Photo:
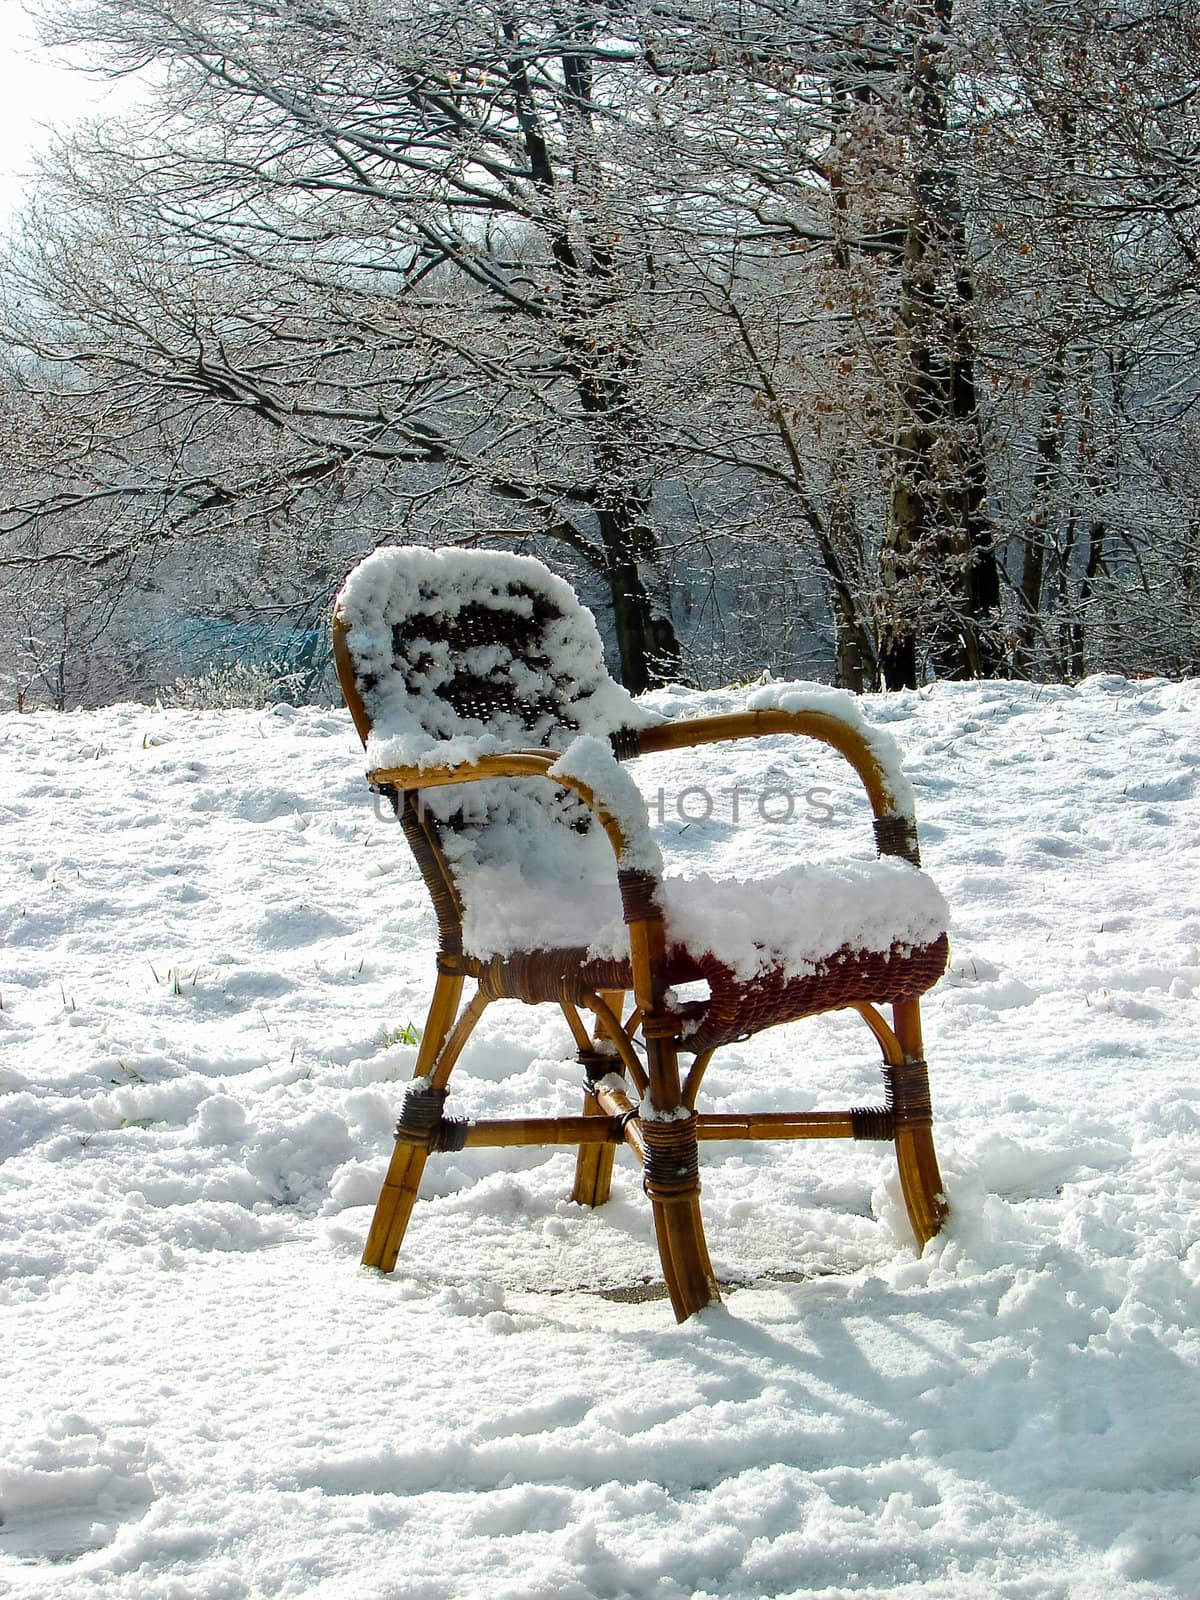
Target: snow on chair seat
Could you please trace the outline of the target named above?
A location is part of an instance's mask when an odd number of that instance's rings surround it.
[[[948,907],[929,877],[906,861],[887,858],[794,866],[768,877],[749,880],[663,877],[658,892],[666,932],[669,988],[704,980],[710,989],[707,1000],[670,1001],[682,1020],[682,1037],[690,1049],[707,1048],[846,1003],[845,996],[881,1005],[921,994],[941,976],[946,964]],[[630,988],[629,941],[615,881],[570,880],[570,892],[556,895],[541,863],[531,862],[525,872],[512,862],[461,875],[465,952],[486,963],[537,950],[554,990],[537,997],[553,1001],[564,983],[580,994],[598,986]]]
[[[868,1137],[892,1141],[913,1231],[921,1244],[940,1228],[945,1207],[933,1144],[918,999],[945,969],[947,907],[919,866],[912,798],[890,738],[867,723],[853,697],[816,686],[778,685],[756,690],[744,712],[670,722],[649,713],[608,677],[594,620],[567,585],[529,557],[471,551],[386,548],[367,558],[347,579],[334,614],[335,657],[345,697],[367,750],[369,780],[392,802],[434,902],[440,940],[433,1000],[363,1262],[391,1271],[412,1212],[425,1162],[438,1149],[518,1143],[578,1145],[574,1199],[597,1206],[608,1198],[615,1145],[627,1144],[642,1163],[667,1287],[679,1319],[718,1299],[699,1212],[699,1143],[710,1138]],[[881,860],[800,867],[748,882],[666,877],[642,798],[625,765],[641,754],[777,733],[819,739],[847,758],[868,790]],[[843,1112],[778,1112],[739,1118],[696,1110],[703,1074],[718,1045],[835,1007],[854,1009],[865,1019],[884,1055],[885,1103]],[[444,1116],[451,1072],[480,1014],[499,997],[560,1006],[585,1073],[582,1116],[466,1123]],[[890,1026],[876,1007],[892,1005]]]

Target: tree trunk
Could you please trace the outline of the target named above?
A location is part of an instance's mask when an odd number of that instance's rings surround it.
[[[915,686],[919,650],[924,645],[938,674],[957,679],[995,675],[1003,660],[998,638],[1000,576],[986,504],[986,467],[975,383],[974,341],[968,319],[973,289],[955,170],[942,146],[946,133],[949,84],[942,60],[952,13],[951,0],[922,7],[927,31],[914,41],[913,88],[920,150],[902,258],[899,314],[902,342],[888,527],[881,561],[886,600],[881,655],[887,687]]]
[[[1064,351],[1061,345],[1056,352],[1048,376],[1048,390],[1037,441],[1037,458],[1031,496],[1031,505],[1024,536],[1019,591],[1021,607],[1013,650],[1013,669],[1018,676],[1029,676],[1033,669],[1046,568],[1047,532],[1053,513],[1054,486],[1061,458],[1063,418]]]
[[[832,610],[835,632],[834,646],[835,668],[836,685],[859,695],[874,690],[878,687],[877,659],[873,640],[861,622],[852,605],[848,605],[841,591],[835,591],[832,596]]]
[[[1087,669],[1086,624],[1084,614],[1097,586],[1097,580],[1108,571],[1107,559],[1110,528],[1106,506],[1119,489],[1121,468],[1115,439],[1111,434],[1106,447],[1097,436],[1096,406],[1090,396],[1081,413],[1081,455],[1085,461],[1084,480],[1091,509],[1088,526],[1087,560],[1077,599],[1078,612],[1070,627],[1069,671],[1073,678],[1080,679]],[[1113,426],[1124,414],[1126,360],[1124,350],[1109,348],[1106,360],[1110,389]]]
[[[1086,626],[1084,613],[1094,591],[1096,580],[1105,568],[1104,553],[1107,531],[1106,525],[1100,521],[1093,521],[1088,528],[1088,553],[1084,576],[1081,582],[1077,599],[1077,611],[1070,621],[1068,634],[1069,640],[1068,672],[1071,679],[1077,681],[1083,678],[1087,669]]]
[[[598,523],[604,555],[600,570],[610,590],[622,683],[633,695],[678,676],[682,652],[669,615],[655,614],[639,570],[639,559],[653,563],[661,552],[650,514],[650,494],[612,487],[647,475],[647,430],[632,389],[637,357],[617,323],[610,327],[611,305],[617,297],[613,243],[579,205],[591,190],[593,199],[603,191],[605,177],[592,152],[592,22],[582,12],[575,20],[580,48],[561,52],[566,101],[563,124],[572,145],[570,184],[564,200],[542,125],[537,98],[519,46],[518,24],[506,20],[501,29],[515,50],[508,66],[516,111],[533,181],[543,198],[541,218],[562,297],[560,337],[565,370],[576,386],[582,420],[592,453],[590,503]]]
[[[621,681],[633,695],[680,677],[682,650],[669,615],[656,613],[642,578],[637,554],[655,543],[644,515],[639,516],[637,506],[629,502],[603,509],[597,515],[607,560],[603,572],[611,598]]]

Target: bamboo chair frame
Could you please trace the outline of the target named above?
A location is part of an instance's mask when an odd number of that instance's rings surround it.
[[[909,1220],[919,1248],[940,1230],[947,1210],[934,1144],[919,999],[946,965],[944,936],[917,961],[889,958],[883,979],[877,965],[855,994],[853,972],[840,992],[816,990],[798,1016],[847,1007],[862,1017],[883,1054],[884,1104],[833,1111],[714,1114],[696,1111],[697,1096],[706,1067],[719,1043],[684,1041],[679,1012],[666,1004],[671,975],[665,927],[651,875],[619,866],[627,840],[601,798],[580,780],[551,771],[557,752],[524,748],[452,766],[378,768],[368,773],[369,785],[392,803],[432,895],[440,933],[436,982],[411,1084],[396,1126],[396,1142],[361,1259],[366,1266],[393,1271],[430,1154],[473,1147],[574,1146],[577,1151],[573,1200],[594,1207],[609,1199],[616,1146],[626,1144],[642,1165],[665,1280],[677,1321],[721,1299],[707,1249],[700,1207],[699,1144],[734,1139],[868,1139],[892,1143]],[[421,790],[498,778],[529,779],[572,790],[610,840],[630,946],[630,962],[564,964],[541,953],[484,961],[463,953],[461,903],[434,824],[419,804]],[[586,1075],[581,1115],[466,1121],[444,1116],[451,1072],[487,1005],[500,997],[559,1004]],[[886,774],[857,728],[827,712],[762,710],[699,718],[615,733],[610,741],[618,760],[715,742],[784,734],[818,740],[841,754],[859,776],[872,806],[877,849],[920,864],[915,827],[897,803]],[[365,745],[372,723],[357,680],[344,617],[334,613],[334,658],[346,702]],[[871,995],[871,983],[892,993],[890,1025]],[[466,1006],[461,1002],[468,978],[477,985]],[[626,994],[632,994],[633,1012],[622,1019]],[[645,1063],[633,1043],[640,1034]]]

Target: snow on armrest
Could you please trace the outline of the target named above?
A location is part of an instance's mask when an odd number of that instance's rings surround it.
[[[458,735],[448,738],[438,738],[426,731],[415,718],[406,713],[393,711],[386,724],[371,729],[365,746],[368,771],[396,768],[430,769],[442,767],[451,768],[471,763],[484,756],[504,754],[504,745],[494,734]]]
[[[740,689],[727,688],[701,691],[689,690],[677,685],[668,685],[650,692],[638,704],[655,713],[655,720],[671,724],[750,711],[778,711],[791,714],[818,713],[838,720],[861,736],[894,802],[891,814],[915,824],[915,802],[912,788],[903,771],[901,751],[892,736],[866,717],[861,699],[848,691],[813,682],[798,680],[758,683]]]
[[[808,682],[781,682],[755,688],[747,698],[747,708],[753,710],[778,710],[794,714],[812,712],[835,717],[852,728],[860,735],[877,764],[894,801],[894,814],[915,823],[915,797],[910,783],[903,771],[900,748],[890,734],[869,722],[863,712],[861,701],[848,691]]]
[[[622,869],[640,871],[660,876],[663,864],[660,851],[650,832],[648,812],[644,798],[631,776],[616,760],[608,743],[590,735],[577,736],[549,770],[550,777],[575,779],[587,787],[617,825],[626,843],[618,863]]]

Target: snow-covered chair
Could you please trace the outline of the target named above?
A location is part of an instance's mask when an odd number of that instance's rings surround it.
[[[387,547],[366,558],[347,579],[334,610],[335,658],[344,695],[367,751],[369,783],[392,803],[433,900],[440,937],[434,993],[363,1261],[388,1272],[393,1268],[429,1153],[473,1146],[577,1145],[574,1200],[596,1206],[608,1199],[615,1146],[626,1143],[641,1161],[666,1283],[679,1320],[719,1299],[700,1214],[699,1143],[711,1139],[860,1138],[893,1142],[909,1217],[919,1245],[938,1231],[946,1208],[934,1148],[918,999],[942,974],[947,957],[944,901],[919,868],[912,798],[889,737],[865,722],[852,696],[810,685],[759,689],[745,712],[669,722],[644,710],[606,674],[595,622],[568,585],[531,558],[498,553]],[[623,763],[644,754],[770,734],[802,735],[828,743],[852,764],[871,799],[879,860],[791,871],[741,885],[665,878],[644,802]],[[885,1104],[843,1111],[710,1114],[695,1109],[702,1076],[716,1048],[776,1024],[847,1006],[862,1014],[884,1054]],[[449,1075],[487,1004],[501,998],[559,1005],[573,1036],[585,1075],[582,1115],[479,1121],[446,1117]],[[892,1005],[891,1025],[876,1008]]]

